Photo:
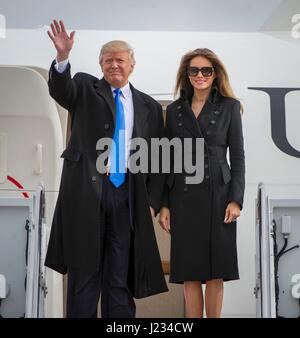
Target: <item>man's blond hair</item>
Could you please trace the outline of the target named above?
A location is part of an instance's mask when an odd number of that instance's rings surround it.
[[[128,52],[129,56],[129,59],[132,65],[134,66],[136,62],[135,61],[134,53],[133,49],[127,42],[120,40],[113,40],[103,45],[101,49],[99,59],[99,63],[101,64],[103,59],[103,55],[106,53],[117,52]]]

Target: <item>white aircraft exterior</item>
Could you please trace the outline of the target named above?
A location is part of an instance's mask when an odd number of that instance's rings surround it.
[[[202,32],[109,31],[77,30],[74,47],[70,57],[72,75],[78,72],[86,72],[102,78],[98,60],[100,47],[109,40],[120,39],[127,41],[134,47],[137,63],[130,80],[135,87],[149,94],[162,103],[172,101],[176,74],[182,54],[199,47],[206,47],[215,51],[227,68],[234,91],[244,108],[243,123],[246,164],[246,187],[244,208],[238,222],[238,232],[237,236],[240,280],[226,283],[222,316],[227,317],[256,317],[257,311],[254,290],[256,283],[256,210],[258,183],[264,182],[268,197],[276,199],[300,199],[300,33],[300,16],[290,20],[290,31],[264,33],[260,32]],[[8,176],[18,181],[31,197],[42,180],[45,188],[47,238],[49,234],[56,197],[58,193],[62,163],[60,155],[65,147],[66,115],[59,113],[57,105],[49,96],[44,76],[55,56],[55,50],[46,33],[47,27],[34,30],[8,29],[0,41],[0,198],[25,198],[20,189]],[[48,293],[45,299],[45,317],[63,317],[63,277],[46,269]],[[144,311],[141,316],[175,316],[183,313],[182,289],[170,287],[176,298],[180,309],[175,313],[168,309],[158,310],[168,295],[155,296],[159,306],[148,313]],[[155,224],[162,260],[169,260],[169,237]],[[300,266],[294,266],[294,274],[300,274]],[[291,288],[296,284],[291,281]]]

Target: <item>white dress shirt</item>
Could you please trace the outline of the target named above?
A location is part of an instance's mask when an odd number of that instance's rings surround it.
[[[120,88],[122,94],[121,94],[120,98],[123,105],[125,118],[125,141],[126,157],[125,159],[126,167],[128,167],[128,158],[129,160],[131,142],[133,130],[134,116],[134,110],[133,103],[132,94],[129,83],[127,83],[124,87]],[[115,94],[113,91],[117,88],[115,88],[111,86],[111,89],[113,93],[113,94],[115,98]]]
[[[126,140],[125,138],[126,160],[126,169],[128,166],[128,161],[130,153],[130,149],[132,136],[134,120],[134,111],[132,94],[129,83],[127,83],[124,87],[120,88],[120,89],[122,93],[120,97],[122,103],[124,108],[125,120],[125,134]],[[69,60],[68,59],[58,62],[56,59],[55,69],[60,73],[64,72],[69,62]],[[111,86],[111,89],[114,97],[115,97],[115,93],[113,91],[117,88],[115,88]],[[110,159],[109,158],[108,163],[110,163]]]

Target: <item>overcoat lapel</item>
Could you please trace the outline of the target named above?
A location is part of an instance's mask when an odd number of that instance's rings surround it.
[[[201,112],[200,120],[200,124],[202,132],[203,132],[210,126],[212,126],[216,124],[222,110],[220,105],[219,102],[219,94],[216,89],[212,89],[212,91]]]
[[[107,82],[103,77],[102,79],[95,83],[94,86],[97,93],[99,95],[102,97],[103,97],[110,109],[113,117],[114,126],[115,128],[116,118],[116,110],[113,96],[110,85]]]
[[[215,124],[222,111],[220,104],[220,94],[215,86],[212,90],[208,99],[205,103],[199,116],[200,120],[200,125],[198,122],[192,110],[188,99],[182,100],[178,107],[177,106],[178,111],[178,115],[181,116],[182,114],[182,120],[183,126],[189,130],[195,137],[203,137],[204,131],[211,125]]]
[[[147,120],[149,116],[149,108],[148,103],[132,85],[130,85],[130,86],[132,93],[133,98],[134,114],[134,137],[144,137],[145,135],[145,127],[147,124]]]
[[[182,116],[182,126],[189,130],[189,131],[193,136],[198,138],[202,137],[202,133],[200,129],[195,116],[189,104],[188,100],[185,100],[177,107],[178,111],[178,117]],[[180,125],[180,122],[177,124]]]

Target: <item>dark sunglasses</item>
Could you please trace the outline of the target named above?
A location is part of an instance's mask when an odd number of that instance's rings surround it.
[[[193,77],[197,76],[200,71],[203,76],[204,77],[208,77],[212,76],[214,69],[213,67],[204,67],[200,68],[196,67],[188,67],[187,74],[188,72],[188,75]]]

